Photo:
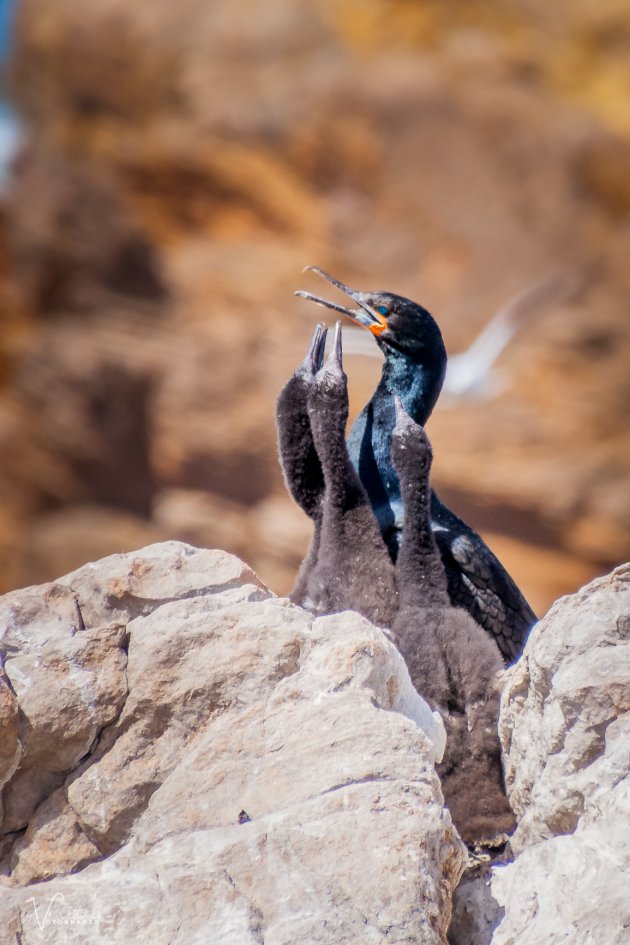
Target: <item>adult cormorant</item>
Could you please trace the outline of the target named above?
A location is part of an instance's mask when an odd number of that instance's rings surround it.
[[[433,452],[424,430],[409,417],[400,400],[396,398],[397,418],[391,441],[392,462],[398,474],[406,513],[395,571],[398,594],[398,611],[392,626],[392,636],[407,665],[415,688],[438,707],[443,715],[447,736],[445,756],[437,767],[447,805],[460,834],[467,843],[492,843],[514,828],[514,817],[505,795],[498,730],[499,697],[498,674],[502,667],[502,660],[496,643],[465,610],[451,606],[445,571],[431,525],[430,473]]]
[[[385,357],[381,379],[374,394],[353,425],[348,441],[349,456],[369,497],[392,559],[396,559],[404,518],[404,510],[399,480],[391,460],[390,443],[396,421],[395,396],[399,397],[406,411],[415,422],[424,426],[439,396],[446,368],[446,352],[438,325],[427,310],[409,299],[387,292],[364,293],[351,288],[316,267],[308,267],[349,296],[359,307],[348,308],[307,292],[296,292],[300,296],[342,313],[373,334]],[[464,607],[495,639],[504,658],[511,662],[520,655],[526,636],[536,617],[515,583],[478,534],[443,504],[433,491],[431,497],[432,527],[446,571],[450,600],[454,606]]]

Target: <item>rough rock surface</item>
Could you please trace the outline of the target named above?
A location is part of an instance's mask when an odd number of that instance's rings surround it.
[[[508,792],[519,823],[511,843],[516,859],[511,865],[494,867],[489,895],[488,876],[462,890],[456,898],[454,927],[466,932],[465,937],[450,936],[455,945],[532,945],[566,943],[573,945],[626,945],[630,935],[630,714],[630,565],[624,565],[573,595],[558,601],[532,632],[523,656],[511,674],[503,694],[500,730],[504,751]],[[487,922],[485,937],[477,926],[474,939],[464,914],[467,907],[477,923],[484,891]]]
[[[557,603],[530,636],[524,655],[507,677],[500,725],[509,795],[520,822],[511,844],[516,858],[507,865],[473,864],[452,896],[464,866],[465,852],[444,809],[434,764],[444,749],[444,730],[412,687],[399,654],[383,632],[352,612],[318,619],[268,592],[249,568],[230,555],[171,542],[85,566],[55,583],[11,593],[0,600],[0,627],[5,667],[0,673],[0,781],[2,796],[0,943],[34,945],[41,942],[112,943],[146,940],[157,945],[322,942],[445,943],[453,903],[450,945],[625,944],[630,926],[627,885],[630,868],[630,564]]]
[[[383,632],[352,612],[318,619],[270,593],[247,567],[232,556],[172,542],[87,565],[55,583],[11,593],[0,601],[0,625],[7,669],[0,692],[0,712],[7,721],[0,742],[0,774],[4,787],[3,890],[0,907],[2,943],[107,942],[195,943],[396,942],[444,943],[450,912],[450,897],[463,869],[465,851],[443,806],[434,764],[444,748],[444,729],[413,688],[399,654]]]
[[[630,756],[628,733],[630,705],[630,564],[588,585],[574,596],[557,601],[546,618],[533,631],[525,653],[512,674],[504,694],[500,730],[506,757],[506,778],[511,801],[519,817],[519,826],[511,842],[515,853],[553,835],[574,833],[578,825],[591,824],[608,811],[611,799],[617,791],[627,791]]]

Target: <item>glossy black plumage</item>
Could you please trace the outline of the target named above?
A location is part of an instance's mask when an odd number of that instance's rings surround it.
[[[446,353],[439,328],[428,311],[409,299],[387,292],[361,293],[315,269],[318,273],[338,287],[359,304],[357,309],[346,308],[307,293],[299,294],[328,307],[333,307],[372,332],[385,357],[381,379],[374,394],[355,422],[348,438],[349,454],[368,495],[393,560],[397,556],[405,515],[398,477],[391,461],[390,444],[395,422],[395,398],[399,397],[406,411],[415,422],[424,427],[439,396],[446,368]],[[447,575],[449,595],[453,604],[465,608],[496,641],[505,660],[510,663],[520,655],[528,632],[537,617],[508,573],[477,533],[450,510],[433,493],[431,501],[432,525]]]
[[[433,530],[446,572],[450,599],[454,606],[464,608],[496,641],[506,663],[512,663],[520,656],[529,631],[536,620],[536,616],[510,575],[477,533],[442,503],[433,490],[431,498],[431,509]]]

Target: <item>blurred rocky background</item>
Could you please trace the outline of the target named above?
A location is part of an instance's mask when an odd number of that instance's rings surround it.
[[[285,494],[275,454],[274,400],[298,360],[322,311],[292,297],[294,288],[323,288],[302,266],[315,263],[358,287],[389,289],[419,300],[439,319],[450,354],[464,350],[498,307],[531,284],[560,271],[576,275],[577,289],[531,318],[500,360],[502,390],[494,399],[439,404],[428,426],[436,451],[435,482],[445,501],[482,532],[540,613],[557,597],[628,557],[630,459],[627,436],[630,270],[630,19],[625,0],[513,0],[456,0],[216,1],[18,0],[5,87],[21,124],[21,146],[2,194],[0,213],[0,591],[50,579],[89,560],[170,537],[225,549],[245,558],[277,593],[287,593],[309,537],[309,524]],[[353,411],[358,412],[378,379],[379,361],[347,357]]]

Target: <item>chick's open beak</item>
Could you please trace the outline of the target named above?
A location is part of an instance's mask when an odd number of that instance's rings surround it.
[[[307,266],[303,271],[312,271],[340,290],[358,304],[359,309],[351,309],[330,301],[326,299],[305,291],[299,290],[294,293],[298,297],[306,299],[345,315],[357,324],[376,335],[380,335],[387,327],[387,322],[384,316],[377,312],[367,301],[368,295],[351,288],[328,274],[316,266]]]

